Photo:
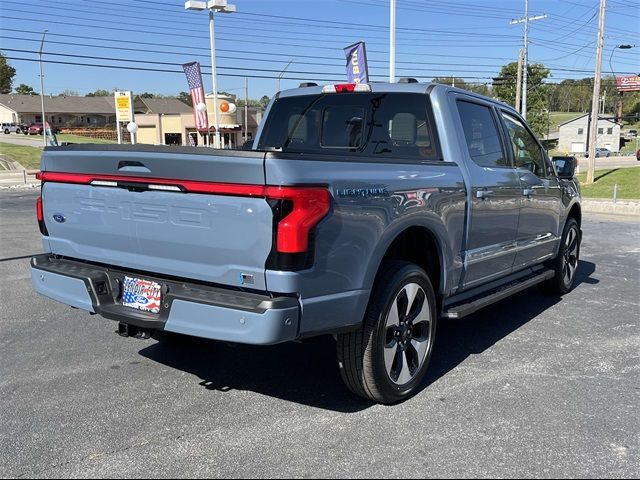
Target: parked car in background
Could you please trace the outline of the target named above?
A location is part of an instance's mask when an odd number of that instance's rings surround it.
[[[37,134],[42,135],[43,133],[43,124],[41,123],[33,123],[29,126],[28,133],[30,135],[35,135]],[[50,125],[51,133],[56,134],[60,132],[59,128],[53,125]]]
[[[4,134],[15,133],[19,134],[23,131],[23,127],[21,125],[14,123],[2,123],[1,126],[1,130],[2,130]]]
[[[627,137],[632,138],[636,138],[637,136],[637,130],[633,129],[630,129],[627,133]]]
[[[611,152],[608,148],[598,147],[595,150],[595,156],[596,158],[603,157],[609,157],[611,153]],[[586,157],[590,156],[588,150],[585,154]]]

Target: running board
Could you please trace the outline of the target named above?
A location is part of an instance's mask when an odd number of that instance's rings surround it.
[[[544,281],[552,278],[555,274],[553,270],[545,270],[540,273],[525,278],[490,290],[485,294],[481,296],[477,296],[467,300],[462,303],[454,304],[446,307],[442,314],[443,318],[459,319],[475,312],[480,309]]]

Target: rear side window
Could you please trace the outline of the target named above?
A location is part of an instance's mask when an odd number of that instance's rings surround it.
[[[472,160],[478,165],[482,167],[511,167],[509,160],[503,148],[498,129],[494,117],[490,108],[486,106],[466,101],[457,101],[458,109],[469,154]]]
[[[258,149],[297,153],[309,153],[365,156],[410,158],[428,161],[439,159],[430,118],[428,97],[424,94],[398,93],[345,93],[341,94],[310,95],[282,98],[275,101],[264,126]]]

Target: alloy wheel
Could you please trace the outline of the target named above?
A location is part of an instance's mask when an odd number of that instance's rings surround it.
[[[431,318],[430,309],[427,297],[422,287],[416,283],[409,283],[402,288],[396,296],[387,314],[384,353],[385,368],[388,376],[395,385],[404,385],[411,381],[420,370],[432,346],[432,328],[434,323]]]
[[[570,229],[566,237],[563,256],[564,255],[562,277],[565,284],[568,288],[572,284],[577,270],[578,261],[579,233],[577,227],[573,225]]]

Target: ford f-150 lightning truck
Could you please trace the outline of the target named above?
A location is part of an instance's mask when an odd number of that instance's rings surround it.
[[[553,163],[522,117],[511,107],[480,95],[442,85],[404,82],[310,86],[280,92],[271,100],[251,150],[234,151],[192,147],[76,145],[44,148],[41,165],[41,194],[36,207],[45,252],[31,259],[32,283],[39,293],[69,305],[117,321],[120,335],[166,338],[177,333],[227,342],[266,345],[329,334],[336,336],[339,367],[346,385],[356,394],[381,403],[396,403],[417,392],[432,355],[438,319],[457,319],[538,283],[559,295],[568,292],[575,283],[581,239],[580,193],[571,159]]]

